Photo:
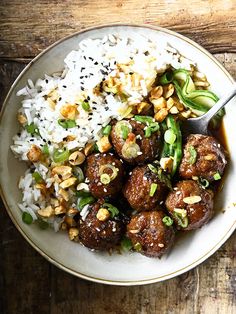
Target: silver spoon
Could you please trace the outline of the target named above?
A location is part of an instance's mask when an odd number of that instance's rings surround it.
[[[201,116],[200,117],[188,119],[184,121],[182,125],[183,127],[182,129],[184,137],[185,137],[190,134],[205,134],[205,135],[209,134],[208,127],[210,121],[216,113],[228,103],[236,94],[236,83],[234,83],[234,84],[230,91],[224,96],[207,112]]]

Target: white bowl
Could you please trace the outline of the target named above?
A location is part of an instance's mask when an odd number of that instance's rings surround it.
[[[1,193],[9,215],[16,226],[25,238],[41,255],[60,268],[79,277],[93,281],[116,285],[138,285],[162,281],[184,273],[204,261],[218,249],[228,238],[236,228],[236,209],[233,204],[236,200],[235,186],[236,182],[236,143],[235,139],[236,129],[236,104],[231,103],[227,105],[224,121],[231,159],[223,190],[215,200],[216,214],[210,223],[198,230],[188,233],[183,237],[179,238],[169,254],[160,259],[151,259],[136,253],[129,253],[120,255],[116,254],[110,256],[106,253],[95,253],[80,245],[70,241],[63,232],[55,233],[51,230],[42,231],[35,226],[28,226],[21,221],[21,213],[17,205],[21,198],[21,194],[17,187],[18,179],[25,169],[25,164],[15,159],[9,147],[12,142],[12,136],[17,132],[16,113],[20,105],[20,99],[16,96],[16,92],[25,86],[28,78],[35,80],[39,77],[43,77],[45,73],[50,74],[63,68],[63,60],[70,51],[77,48],[78,42],[88,37],[97,38],[113,32],[132,36],[133,32],[167,41],[171,45],[178,49],[180,53],[196,62],[198,66],[207,76],[213,90],[220,96],[234,83],[232,77],[214,57],[201,47],[192,41],[178,34],[162,28],[146,26],[112,25],[110,26],[102,26],[80,32],[59,41],[37,56],[22,72],[12,86],[3,106],[0,133],[1,140],[0,149]]]

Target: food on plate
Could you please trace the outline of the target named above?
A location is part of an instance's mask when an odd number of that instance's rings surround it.
[[[189,179],[195,176],[200,177],[210,182],[214,181],[217,178],[221,178],[222,174],[223,175],[226,164],[225,153],[223,146],[212,136],[207,136],[199,134],[193,134],[188,137],[184,149],[184,155],[181,162],[179,169],[180,176],[185,179]]]
[[[163,211],[157,209],[156,211],[142,212],[137,214],[132,217],[130,222],[127,226],[127,234],[131,241],[135,250],[147,256],[152,257],[160,257],[170,249],[174,242],[175,232],[172,225],[172,221],[170,217],[166,215]]]
[[[177,228],[184,230],[191,230],[199,228],[208,222],[212,217],[214,213],[213,194],[211,190],[203,188],[199,183],[193,180],[185,180],[183,181],[179,181],[173,189],[168,195],[165,204],[168,212],[175,222]]]
[[[214,195],[217,191],[217,185],[222,179],[227,161],[225,147],[213,136],[194,134],[184,139],[181,121],[204,114],[218,101],[218,97],[208,89],[210,84],[194,63],[183,56],[174,48],[163,42],[159,42],[134,33],[132,38],[115,34],[111,34],[101,39],[86,39],[78,43],[78,49],[70,52],[65,59],[65,70],[40,78],[34,83],[29,79],[27,86],[17,92],[22,102],[17,117],[20,127],[19,132],[14,136],[11,148],[17,158],[27,163],[27,170],[19,181],[19,188],[22,192],[22,200],[19,204],[23,221],[27,224],[37,223],[42,230],[50,227],[67,232],[70,240],[81,244],[92,250],[125,251],[130,250],[151,257],[160,257],[171,248],[178,233],[195,229],[204,226],[214,215]],[[225,110],[221,110],[211,121],[212,132],[220,126]]]

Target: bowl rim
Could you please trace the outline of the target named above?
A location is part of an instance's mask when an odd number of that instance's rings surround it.
[[[232,234],[236,228],[236,220],[231,226],[220,240],[205,254],[190,264],[171,273],[153,278],[140,280],[111,280],[90,276],[76,271],[64,265],[53,258],[33,242],[17,222],[13,215],[5,197],[0,182],[0,194],[7,212],[12,221],[17,229],[32,247],[42,256],[51,263],[61,269],[77,277],[94,282],[106,284],[110,285],[125,286],[144,285],[163,281],[180,275],[199,265],[218,250]],[[180,39],[186,42],[190,45],[199,50],[220,68],[233,84],[234,83],[234,79],[219,61],[203,47],[194,41],[174,31],[162,27],[149,24],[121,23],[112,23],[110,24],[100,24],[96,26],[86,28],[69,35],[58,40],[42,51],[35,57],[27,65],[16,78],[6,96],[1,109],[0,116],[0,125],[8,102],[14,88],[21,78],[38,59],[59,44],[75,36],[94,30],[110,27],[131,27],[144,28],[157,31],[160,31],[168,35],[171,35]]]

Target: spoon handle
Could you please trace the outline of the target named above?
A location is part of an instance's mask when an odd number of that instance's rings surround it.
[[[204,117],[202,117],[202,121],[204,118],[204,120],[206,127],[214,115],[230,101],[236,94],[236,83],[234,83],[233,86],[228,93],[217,102],[208,112],[204,114]]]

